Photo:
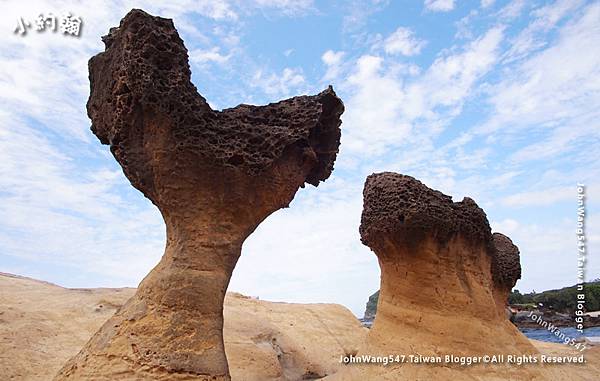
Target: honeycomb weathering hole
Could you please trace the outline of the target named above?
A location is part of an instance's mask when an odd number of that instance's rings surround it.
[[[93,132],[103,144],[107,144],[130,182],[159,208],[166,224],[167,238],[165,252],[160,262],[142,281],[136,293],[90,340],[82,350],[63,367],[56,379],[166,379],[175,375],[197,379],[230,380],[223,342],[223,300],[233,270],[240,255],[242,243],[267,216],[290,203],[298,189],[306,183],[316,186],[330,176],[340,143],[340,118],[345,108],[331,87],[314,96],[300,96],[263,106],[242,105],[220,111],[213,111],[191,82],[187,51],[171,20],[152,16],[140,10],[132,10],[103,39],[106,49],[89,61],[91,92],[87,106]]]

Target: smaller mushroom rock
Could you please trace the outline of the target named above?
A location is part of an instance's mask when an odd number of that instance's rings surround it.
[[[500,287],[506,288],[510,291],[521,277],[520,253],[518,247],[514,244],[510,238],[501,233],[495,232],[492,236],[494,250],[492,251],[493,255],[492,268],[493,278],[496,284]]]
[[[505,305],[502,298],[520,275],[518,251],[508,238],[498,234],[493,236],[485,213],[471,198],[465,198],[459,202],[453,202],[451,197],[430,188],[412,177],[389,172],[370,175],[366,180],[363,193],[364,202],[360,228],[361,240],[376,254],[381,270],[381,284],[375,321],[357,355],[385,359],[392,362],[389,366],[378,366],[374,364],[354,364],[325,379],[333,381],[358,381],[367,379],[412,380],[450,380],[553,379],[544,369],[509,365],[503,363],[481,363],[486,356],[490,360],[492,355],[536,355],[538,351],[509,321],[499,304]]]
[[[381,285],[376,319],[368,337],[368,350],[383,353],[409,353],[430,354],[448,353],[468,355],[494,353],[534,353],[534,349],[524,336],[507,320],[505,314],[496,308],[495,290],[509,290],[520,275],[518,251],[508,238],[499,234],[492,236],[486,214],[471,198],[465,198],[459,202],[453,202],[451,197],[430,188],[410,176],[387,172],[372,175],[367,178],[364,189],[364,204],[360,228],[362,242],[376,253],[381,269]]]
[[[521,269],[519,251],[518,247],[514,244],[510,238],[500,233],[496,232],[492,234],[492,247],[491,251],[492,259],[492,275],[494,283],[494,294],[498,310],[501,313],[505,311],[507,305],[509,293],[521,277]]]

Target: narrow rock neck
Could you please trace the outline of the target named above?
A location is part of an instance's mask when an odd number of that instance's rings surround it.
[[[480,247],[471,245],[459,236],[443,244],[436,242],[435,238],[431,237],[412,248],[404,246],[388,247],[385,255],[378,255],[381,269],[381,282],[380,301],[383,312],[389,307],[395,306],[422,311],[430,311],[445,315],[451,314],[476,316],[480,319],[495,319],[494,303],[492,293],[493,288],[490,271],[490,260],[483,245]]]
[[[458,237],[441,244],[431,237],[412,248],[387,244],[376,249],[381,269],[381,286],[376,317],[368,339],[369,350],[374,353],[405,350],[413,351],[417,348],[423,353],[454,353],[458,354],[483,353],[496,350],[502,352],[518,347],[526,352],[533,349],[520,335],[496,306],[490,269],[491,259],[483,245],[478,246]],[[495,338],[492,343],[486,338]]]
[[[140,285],[136,294],[137,303],[145,306],[147,319],[151,318],[161,320],[159,332],[156,339],[150,338],[148,345],[140,345],[140,348],[148,348],[161,354],[156,363],[172,372],[191,372],[195,374],[210,375],[216,380],[229,380],[229,373],[223,339],[223,307],[225,295],[233,270],[241,252],[241,247],[246,235],[235,229],[224,229],[221,222],[214,223],[208,219],[200,219],[183,223],[175,223],[171,220],[165,219],[167,223],[167,242],[165,252],[160,262],[146,277]],[[181,348],[189,348],[185,353],[181,353]],[[142,336],[140,332],[135,332],[137,336]]]
[[[166,219],[167,227],[167,240],[165,252],[160,262],[141,283],[138,292],[142,298],[146,299],[163,307],[182,309],[194,309],[201,314],[209,314],[222,313],[223,300],[234,268],[241,253],[242,243],[246,237],[246,233],[237,229],[232,229],[223,225],[223,221],[216,221],[205,218],[183,222]]]

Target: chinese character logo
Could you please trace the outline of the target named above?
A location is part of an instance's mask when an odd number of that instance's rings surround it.
[[[21,35],[25,35],[27,32],[27,28],[31,27],[31,24],[28,22],[24,21],[23,17],[19,17],[17,21],[17,26],[15,30],[14,31],[15,34],[20,33]]]
[[[60,27],[61,32],[65,34],[69,34],[75,36],[79,36],[80,31],[80,27],[82,23],[81,18],[75,18],[69,13],[62,17]]]
[[[56,31],[56,17],[51,13],[47,15],[49,16],[43,16],[45,15],[41,14],[37,17],[35,22],[36,28],[38,32],[44,31],[48,26],[51,31]]]
[[[61,16],[58,23],[57,21],[57,17],[50,13],[46,15],[40,14],[35,18],[34,23],[35,28],[38,33],[47,30],[54,32],[57,32],[57,26],[62,34],[79,37],[81,32],[82,20],[80,17],[75,17],[70,12]],[[31,27],[32,23],[21,17],[17,18],[17,25],[14,31],[15,34],[20,34],[21,36],[25,36]]]

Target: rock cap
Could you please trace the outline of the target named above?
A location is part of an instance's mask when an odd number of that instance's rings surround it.
[[[428,235],[432,235],[441,242],[445,242],[455,235],[460,234],[472,241],[487,245],[491,237],[490,227],[485,213],[472,199],[465,197],[461,202],[453,202],[452,197],[435,190],[431,189],[418,180],[410,176],[389,172],[368,175],[364,186],[363,197],[364,202],[360,228],[361,240],[364,244],[371,247],[383,239],[393,239],[397,242],[403,242],[408,243],[418,241]]]
[[[312,160],[312,166],[305,181],[316,186],[331,174],[340,142],[340,116],[345,108],[331,86],[319,94],[312,96],[300,96],[264,106],[241,105],[220,111],[214,111],[192,83],[187,50],[171,19],[154,16],[135,8],[125,16],[118,27],[111,29],[108,35],[103,37],[106,49],[89,61],[91,92],[87,107],[93,132],[103,144],[109,144],[113,154],[134,186],[153,200],[157,169],[165,155],[156,156],[158,151],[165,152],[171,160],[183,156],[194,158],[198,165],[233,168],[250,176],[259,175],[281,157],[286,150],[293,147],[303,153],[304,160]]]
[[[520,253],[518,247],[514,244],[510,238],[501,233],[495,232],[492,236],[493,247],[492,254],[492,273],[494,281],[497,285],[500,285],[509,290],[513,288],[517,281],[521,276]]]

